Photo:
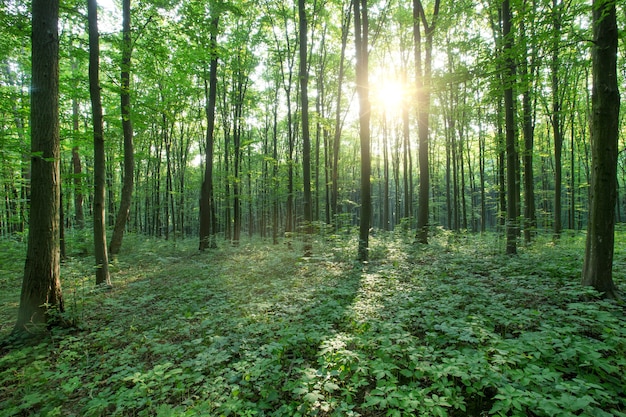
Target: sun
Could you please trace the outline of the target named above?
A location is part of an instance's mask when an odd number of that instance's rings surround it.
[[[407,85],[396,79],[384,79],[374,84],[372,89],[374,105],[382,111],[388,114],[396,113],[400,112],[407,101],[409,97],[409,93]]]

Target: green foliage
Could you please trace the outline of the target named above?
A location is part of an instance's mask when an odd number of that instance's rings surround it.
[[[583,241],[582,236],[564,236],[557,246],[540,237],[534,246],[522,248],[517,258],[504,257],[493,251],[494,237],[439,233],[428,247],[413,247],[407,237],[379,234],[372,241],[369,265],[354,264],[353,244],[334,234],[326,238],[331,243],[315,242],[315,257],[299,259],[300,247],[292,250],[258,241],[198,254],[195,241],[162,242],[131,235],[125,239],[126,250],[112,266],[115,288],[104,293],[89,286],[91,258],[72,257],[62,266],[67,313],[78,325],[73,330],[53,330],[47,340],[37,345],[5,348],[0,359],[0,415],[85,416],[446,416],[486,415],[507,416],[626,416],[626,396],[623,389],[626,360],[626,330],[623,306],[600,299],[597,293],[579,286]],[[2,241],[3,293],[2,336],[9,332],[16,305],[21,258],[3,254],[24,252],[22,243]],[[626,257],[618,248],[616,263],[623,262]],[[616,283],[623,283],[623,275],[618,269]]]

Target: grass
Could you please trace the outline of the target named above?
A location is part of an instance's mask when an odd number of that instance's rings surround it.
[[[477,236],[439,232],[428,247],[414,248],[407,236],[378,234],[372,241],[369,265],[354,263],[356,241],[334,236],[315,243],[313,258],[301,258],[301,248],[256,241],[203,253],[196,251],[197,241],[166,242],[128,235],[123,254],[112,265],[114,290],[106,292],[93,287],[92,258],[84,258],[86,238],[70,236],[70,259],[61,266],[68,318],[77,324],[73,329],[53,330],[42,343],[6,349],[0,353],[0,416],[462,416],[626,416],[626,321],[622,305],[601,300],[596,293],[579,285],[584,247],[583,235],[565,235],[557,245],[542,237],[515,257],[502,256],[504,242],[493,235]],[[20,241],[0,241],[0,337],[8,336],[16,316],[25,247]],[[617,237],[615,281],[623,288],[626,234],[621,230]]]

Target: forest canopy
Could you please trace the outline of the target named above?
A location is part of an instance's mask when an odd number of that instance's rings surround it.
[[[369,3],[369,95],[371,103],[371,156],[372,228],[390,230],[398,226],[415,227],[420,173],[418,131],[417,84],[427,87],[430,93],[428,148],[429,197],[428,224],[453,230],[492,231],[504,225],[506,209],[504,88],[511,87],[515,93],[514,128],[517,153],[517,213],[523,233],[585,229],[589,205],[591,88],[591,6],[587,1],[512,2],[512,47],[505,57],[499,2],[442,2],[434,20],[434,2],[425,2],[421,22],[430,24],[417,40],[412,5],[394,1]],[[132,6],[132,55],[130,87],[135,150],[134,195],[127,226],[128,230],[166,238],[198,235],[199,197],[206,162],[207,92],[210,58],[217,58],[213,168],[215,232],[231,241],[243,233],[271,236],[299,231],[303,224],[303,181],[301,112],[298,83],[298,12],[296,4],[277,1],[247,2],[136,2]],[[351,9],[346,2],[316,1],[305,4],[308,21],[308,76],[312,221],[319,225],[349,226],[357,224],[361,208],[358,104],[355,88],[355,52]],[[26,1],[10,0],[2,4],[1,145],[3,165],[0,175],[4,203],[0,211],[0,232],[4,237],[27,229],[29,189],[29,151],[30,16]],[[60,100],[61,162],[64,226],[82,227],[84,206],[88,213],[93,202],[93,157],[87,71],[86,4],[63,3],[60,14]],[[124,172],[122,122],[119,106],[121,54],[121,5],[114,1],[100,2],[101,80],[106,161],[106,224],[112,227],[119,207]],[[617,221],[626,218],[626,153],[619,152]],[[620,31],[618,84],[624,89],[624,31]],[[514,79],[504,77],[508,58],[515,65]],[[213,12],[220,15],[216,31],[209,24]],[[620,149],[624,149],[624,122],[620,122]],[[421,67],[430,59],[430,81]],[[432,37],[432,52],[426,56],[428,35]],[[419,57],[415,49],[415,39],[423,44]],[[624,27],[624,13],[619,12],[619,27]]]

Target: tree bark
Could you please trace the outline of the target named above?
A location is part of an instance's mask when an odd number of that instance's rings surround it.
[[[343,82],[345,70],[345,54],[347,43],[347,39],[349,31],[349,23],[351,19],[351,6],[344,11],[342,22],[341,43],[341,48],[337,86],[337,91],[335,113],[335,121],[332,150],[331,179],[332,183],[331,188],[331,205],[333,221],[336,229],[339,223],[337,217],[341,209],[339,202],[339,176],[338,172],[340,143],[343,123],[341,116],[341,107]]]
[[[110,253],[113,257],[118,254],[122,245],[122,241],[131,206],[134,183],[134,172],[135,168],[134,155],[133,132],[131,117],[130,86],[130,72],[132,48],[131,33],[130,0],[123,0],[122,5],[123,13],[122,26],[123,26],[121,78],[121,89],[120,98],[123,134],[124,140],[124,173],[120,204],[116,218],[113,233],[110,244]]]
[[[523,86],[522,99],[522,108],[524,147],[523,155],[524,177],[524,197],[525,201],[524,210],[524,239],[526,243],[530,243],[536,232],[537,223],[536,218],[533,159],[534,153],[534,122],[532,100],[534,71],[533,71],[535,51],[529,64],[528,59],[528,50],[526,25],[523,18],[520,22],[520,30],[524,46],[522,50],[526,56],[522,60],[521,73]],[[531,70],[529,73],[529,65]],[[524,5],[526,8],[526,1]]]
[[[94,140],[94,201],[93,206],[94,216],[94,242],[96,265],[96,285],[103,284],[107,286],[111,286],[108,264],[108,254],[106,242],[105,211],[105,183],[106,179],[105,154],[103,131],[103,118],[99,77],[99,37],[97,21],[97,0],[88,0],[89,48],[89,84],[92,109]]]
[[[517,251],[517,239],[519,227],[518,224],[517,211],[519,194],[517,192],[516,182],[518,177],[517,173],[518,159],[516,145],[515,112],[513,85],[515,74],[515,64],[512,56],[513,50],[512,16],[508,0],[504,0],[502,4],[502,18],[504,43],[503,52],[505,64],[505,86],[504,95],[505,117],[506,153],[507,220],[506,225],[506,254],[515,254]]]
[[[562,231],[562,155],[563,140],[560,89],[560,84],[564,82],[559,77],[559,67],[560,65],[559,52],[561,32],[561,10],[562,4],[556,0],[552,0],[552,21],[553,25],[551,71],[552,109],[551,120],[553,129],[554,143],[555,171],[554,214],[553,235],[554,239],[559,239]]]
[[[211,34],[210,38],[211,58],[209,70],[209,82],[205,80],[206,112],[207,121],[205,155],[205,166],[204,179],[202,184],[200,202],[200,237],[199,250],[203,251],[208,248],[216,248],[214,224],[215,211],[213,195],[213,163],[214,141],[215,114],[217,91],[217,72],[218,58],[216,52],[216,39],[219,19],[216,15],[211,21]]]
[[[311,239],[313,218],[312,213],[311,170],[310,156],[311,151],[309,121],[308,74],[307,57],[308,45],[307,35],[308,27],[305,0],[298,0],[299,20],[299,70],[301,111],[302,137],[303,155],[302,159],[303,169],[303,202],[305,229],[305,234],[304,255],[309,257],[312,253],[312,248]]]
[[[19,336],[31,331],[30,324],[38,325],[43,324],[51,318],[50,311],[63,312],[64,308],[60,279],[59,219],[60,201],[60,144],[58,110],[59,73],[58,64],[59,41],[58,36],[58,20],[59,4],[58,0],[32,0],[32,64],[31,97],[31,200],[28,245],[17,320],[13,333]]]
[[[420,0],[413,0],[413,22],[414,49],[416,72],[417,108],[419,147],[418,157],[420,178],[418,203],[416,243],[428,244],[428,230],[430,183],[429,154],[429,129],[430,99],[431,93],[430,88],[431,78],[433,35],[439,11],[440,0],[435,1],[431,24],[427,23],[423,6]],[[426,39],[425,54],[422,68],[420,19],[424,27]]]
[[[356,61],[357,91],[359,99],[359,128],[361,163],[361,204],[358,249],[358,260],[364,262],[368,260],[369,240],[369,230],[371,222],[372,207],[371,194],[371,184],[370,180],[371,172],[370,143],[370,116],[371,118],[369,95],[368,64],[368,17],[367,0],[354,0],[354,9]]]
[[[592,286],[609,298],[618,298],[617,289],[612,278],[614,243],[615,209],[616,204],[620,98],[617,81],[617,57],[618,31],[616,21],[616,0],[594,0],[593,5],[593,21],[594,43],[592,49],[593,84],[592,91],[592,116],[591,125],[592,169],[590,193],[590,209],[587,235],[585,259],[583,269],[582,284]]]

